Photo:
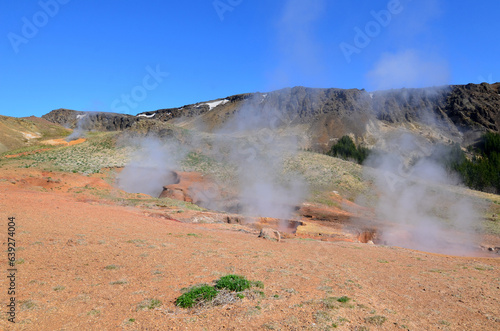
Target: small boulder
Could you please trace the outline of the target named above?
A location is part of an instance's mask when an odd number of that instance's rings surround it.
[[[271,228],[262,228],[258,237],[261,238],[263,238],[269,240],[274,240],[279,242],[281,239],[281,237],[280,232]]]

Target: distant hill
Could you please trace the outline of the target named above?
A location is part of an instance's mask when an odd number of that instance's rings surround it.
[[[18,118],[3,116],[0,115],[0,153],[34,144],[44,139],[48,139],[56,137],[61,137],[70,134],[71,130],[67,129],[60,125],[34,116],[22,118]]]
[[[124,130],[131,129],[135,123],[143,121],[155,121],[168,122],[182,127],[212,132],[217,131],[224,127],[237,113],[252,109],[250,117],[242,126],[248,129],[253,129],[248,125],[254,122],[261,122],[273,129],[281,131],[288,129],[300,135],[305,143],[304,148],[325,151],[338,139],[344,135],[351,135],[357,143],[368,147],[374,145],[380,137],[395,134],[402,128],[409,130],[430,142],[440,141],[446,143],[457,142],[465,146],[473,143],[485,132],[500,132],[500,83],[491,84],[484,83],[480,84],[454,85],[428,88],[404,89],[369,92],[357,89],[315,88],[295,87],[264,93],[251,93],[235,95],[220,99],[197,103],[177,108],[162,109],[141,113],[136,116],[112,113],[88,113],[64,109],[55,110],[43,116],[46,120],[56,123],[84,129],[109,130]]]

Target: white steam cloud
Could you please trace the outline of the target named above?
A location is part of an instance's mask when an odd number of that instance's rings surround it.
[[[250,216],[270,217],[284,219],[292,218],[296,206],[300,204],[307,194],[307,188],[305,182],[299,174],[288,172],[284,169],[285,159],[297,152],[298,143],[295,137],[287,132],[286,127],[291,120],[277,110],[259,106],[255,100],[249,100],[220,130],[218,144],[228,149],[227,162],[236,166],[237,172],[238,199],[243,213]]]
[[[130,193],[142,193],[157,197],[161,194],[164,185],[174,184],[175,178],[172,172],[178,168],[178,157],[174,151],[175,143],[168,144],[153,136],[148,136],[137,139],[127,139],[127,144],[132,144],[136,145],[137,149],[130,161],[124,168],[117,177],[117,186],[121,189]]]
[[[217,164],[218,169],[205,169],[208,173],[213,172],[216,176],[208,176],[207,182],[193,183],[189,190],[194,201],[203,207],[223,211],[236,212],[253,217],[269,217],[283,219],[292,219],[297,206],[301,204],[307,193],[306,181],[299,175],[284,168],[285,160],[297,152],[298,144],[297,139],[286,130],[286,124],[291,120],[279,112],[260,105],[260,95],[256,95],[257,100],[251,99],[244,103],[242,107],[233,114],[222,127],[208,136],[201,134],[190,134],[183,137],[182,143],[172,139],[166,141],[153,135],[127,140],[126,144],[135,143],[138,150],[116,179],[118,187],[130,193],[144,193],[156,197],[160,195],[164,186],[173,183],[172,171],[189,170],[190,166],[182,162],[186,156],[203,154]],[[224,175],[219,173],[226,170],[230,172]]]
[[[375,209],[376,214],[381,226],[379,230],[379,240],[386,244],[433,252],[457,255],[469,254],[475,249],[474,244],[475,239],[473,227],[477,222],[478,218],[473,202],[454,188],[458,183],[456,177],[448,173],[441,164],[425,156],[430,153],[429,146],[423,146],[422,138],[417,137],[409,133],[384,141],[385,146],[391,152],[373,153],[366,162],[365,174],[367,179],[372,180],[378,197]]]
[[[76,126],[71,134],[64,139],[69,142],[71,142],[70,141],[85,137],[85,132],[88,131],[84,128],[88,123],[88,113],[83,113],[85,114],[81,114],[77,115],[77,121]]]

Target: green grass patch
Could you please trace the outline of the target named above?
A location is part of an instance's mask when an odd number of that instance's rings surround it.
[[[176,299],[175,304],[183,308],[191,308],[197,304],[203,301],[211,301],[217,296],[218,292],[214,287],[205,284],[205,285],[196,286],[191,288],[185,293]]]
[[[240,292],[245,290],[251,287],[252,283],[244,277],[237,275],[232,274],[221,277],[218,281],[217,279],[215,287],[218,289],[227,289],[230,291]]]
[[[346,296],[341,296],[343,297],[329,297],[321,300],[321,301],[326,308],[331,309],[337,309],[342,307],[345,308],[352,308],[352,306],[348,304],[351,300],[352,299]]]
[[[264,297],[265,296],[264,292],[256,290],[253,292],[242,292],[251,288],[252,287],[264,288],[264,284],[260,281],[249,281],[243,276],[230,274],[221,277],[216,281],[214,286],[203,284],[186,289],[182,295],[176,299],[175,304],[183,308],[191,308],[203,303],[214,301],[215,305],[234,302],[235,299],[243,299],[248,295],[251,299],[255,294],[259,294]]]
[[[337,301],[341,303],[346,303],[350,301],[351,300],[350,298],[346,296],[342,296],[342,297],[337,298]]]

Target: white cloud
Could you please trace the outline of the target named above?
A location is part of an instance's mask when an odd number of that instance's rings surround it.
[[[321,76],[324,71],[325,64],[322,58],[323,51],[321,43],[318,41],[316,28],[318,23],[325,14],[326,4],[326,0],[315,0],[306,2],[301,0],[288,0],[285,4],[282,14],[277,24],[277,48],[279,59],[279,64],[270,77],[272,88],[290,85],[297,81],[301,82],[310,83],[317,81]]]
[[[406,50],[398,53],[383,53],[381,57],[375,65],[373,69],[367,74],[367,78],[370,88],[377,89],[424,87],[443,85],[448,84],[450,75],[448,65],[445,61],[431,56],[425,56],[414,50]]]

